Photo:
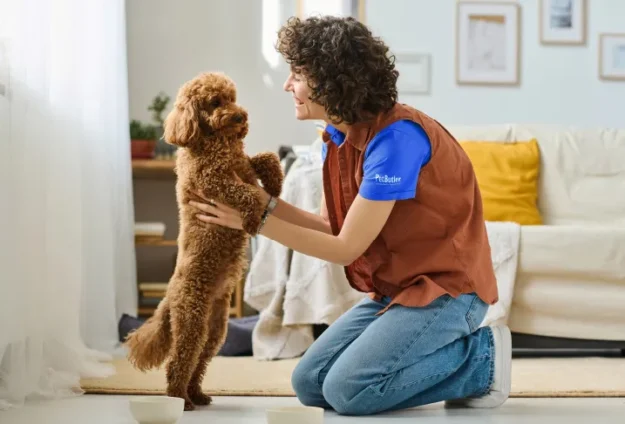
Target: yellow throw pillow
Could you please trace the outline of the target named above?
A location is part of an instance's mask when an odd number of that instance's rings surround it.
[[[482,195],[485,219],[489,221],[509,221],[516,222],[522,225],[542,225],[542,218],[537,206],[538,190],[538,180],[540,164],[540,156],[537,139],[526,141],[510,142],[460,141],[461,145],[471,160]]]

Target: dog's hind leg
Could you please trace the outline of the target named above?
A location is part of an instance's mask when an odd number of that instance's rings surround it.
[[[167,395],[185,399],[185,410],[194,410],[193,401],[188,397],[187,390],[190,381],[208,337],[208,329],[209,303],[204,295],[198,296],[201,290],[195,289],[188,292],[179,294],[171,307],[172,331],[173,341],[170,360],[167,366]]]
[[[216,356],[224,342],[227,332],[227,324],[229,316],[230,300],[231,296],[228,294],[213,301],[208,322],[208,338],[193,374],[188,389],[188,395],[195,405],[207,405],[211,403],[211,397],[202,392],[202,382],[208,365],[212,359]]]

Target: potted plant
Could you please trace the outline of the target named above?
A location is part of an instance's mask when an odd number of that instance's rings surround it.
[[[168,104],[170,100],[169,96],[162,92],[160,92],[153,100],[151,105],[147,108],[152,114],[152,119],[155,124],[156,122],[157,138],[158,139],[162,138],[164,122],[164,119],[162,115]]]
[[[155,157],[155,149],[157,137],[157,132],[154,126],[150,125],[144,124],[137,120],[132,120],[130,123],[131,153],[132,159],[150,159]]]
[[[164,119],[163,114],[170,100],[169,96],[162,92],[160,92],[153,100],[148,109],[152,114],[152,121],[155,125],[156,139],[157,139],[156,146],[156,158],[166,160],[171,159],[175,150],[175,146],[169,144],[163,140],[164,128]]]

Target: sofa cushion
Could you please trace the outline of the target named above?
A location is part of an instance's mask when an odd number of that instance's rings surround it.
[[[537,207],[537,186],[540,163],[539,149],[536,140],[532,140],[525,142],[512,142],[506,143],[478,141],[459,141],[470,158],[480,187],[484,208],[484,216],[487,221],[505,221],[516,222],[523,225],[539,225],[543,223]]]
[[[528,274],[551,275],[576,279],[588,278],[597,282],[608,281],[619,282],[621,287],[625,291],[625,228],[614,226],[576,225],[545,225],[536,227],[530,226],[521,228],[521,235],[518,272]]]
[[[508,325],[512,331],[546,336],[603,340],[625,340],[625,317],[623,313],[625,302],[625,228],[620,227],[581,225],[560,225],[528,226],[521,227],[521,237],[519,259],[512,306]]]
[[[541,166],[538,190],[538,204],[544,223],[557,225],[578,224],[589,224],[625,226],[625,129],[582,129],[569,127],[538,125],[519,125],[514,127],[514,137],[516,141],[537,138],[541,156]]]

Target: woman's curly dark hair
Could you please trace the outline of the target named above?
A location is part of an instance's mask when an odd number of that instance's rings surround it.
[[[369,120],[380,113],[391,109],[397,100],[396,82],[399,74],[394,65],[394,56],[388,54],[389,48],[380,38],[374,37],[367,27],[352,17],[342,18],[330,16],[312,17],[305,20],[293,17],[278,32],[277,50],[296,73],[301,73],[308,79],[312,94],[310,100],[324,106],[329,119],[336,124],[344,123],[351,124]]]

